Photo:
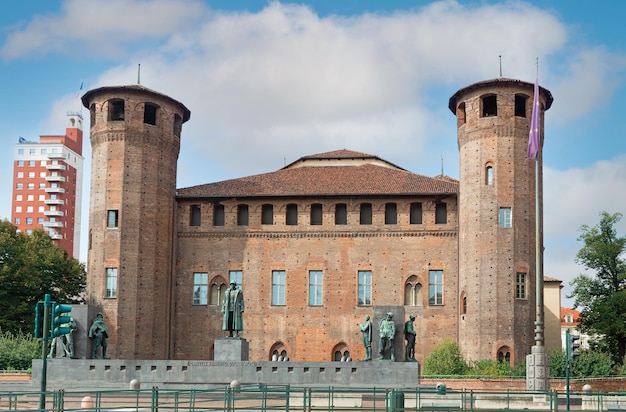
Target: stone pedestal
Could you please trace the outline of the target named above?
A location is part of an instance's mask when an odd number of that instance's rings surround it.
[[[219,361],[249,361],[249,345],[246,339],[234,337],[226,337],[224,338],[220,338],[215,341],[214,352],[214,360]]]
[[[526,389],[530,391],[550,391],[549,368],[549,359],[543,346],[533,346],[531,349],[531,354],[526,357],[527,368],[526,369]]]

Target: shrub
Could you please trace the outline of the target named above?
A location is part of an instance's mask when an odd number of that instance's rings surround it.
[[[438,376],[463,375],[468,369],[466,362],[461,353],[460,348],[456,342],[450,339],[446,339],[438,346],[424,359],[422,371],[423,375]]]
[[[25,371],[31,368],[33,359],[41,357],[41,341],[29,335],[19,333],[15,334],[10,332],[0,332],[0,370],[6,370]]]

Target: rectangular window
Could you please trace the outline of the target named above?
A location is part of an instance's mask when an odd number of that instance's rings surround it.
[[[117,268],[106,268],[106,287],[105,298],[115,298],[117,295]]]
[[[21,183],[17,183],[16,185],[16,189],[19,190],[23,189],[23,184]]]
[[[24,176],[24,172],[17,172],[17,178],[23,178]]]
[[[422,203],[416,202],[415,203],[411,203],[410,208],[410,224],[422,224]]]
[[[23,197],[23,195],[16,195],[16,199],[14,200],[18,201],[22,201]]]
[[[26,220],[26,224],[30,225],[34,222],[33,221],[32,217],[27,217]]]
[[[36,165],[36,161],[34,160],[29,160],[29,167],[35,167]]]
[[[285,271],[281,270],[273,270],[272,273],[272,298],[271,296],[272,305],[285,305],[285,286],[286,288],[285,279]]]
[[[287,205],[286,214],[286,225],[297,225],[298,223],[298,212],[297,205],[295,204],[289,204]]]
[[[200,226],[201,224],[201,210],[200,205],[191,205],[190,208],[190,226]]]
[[[24,160],[18,160],[18,164],[17,162],[18,167],[23,167],[24,165]]]
[[[193,276],[193,305],[206,305],[208,301],[208,273],[194,273]]]
[[[118,210],[108,210],[107,213],[107,227],[110,228],[118,227]]]
[[[525,299],[527,298],[526,293],[526,273],[523,273],[520,272],[516,273],[516,291],[515,291],[517,300],[518,299]]]
[[[313,204],[311,205],[310,218],[310,224],[313,225],[322,225],[322,205],[320,204]]]
[[[22,206],[16,206],[15,208],[15,212],[17,213],[21,213],[22,211]]]
[[[385,206],[385,224],[397,224],[397,207],[396,203],[386,203]]]
[[[16,217],[14,221],[15,226],[16,225],[19,225],[21,223],[21,219],[18,217]]]
[[[435,223],[438,224],[446,224],[447,222],[447,207],[446,203],[438,203],[436,204],[436,208]]]
[[[243,204],[239,204],[241,205],[238,205],[237,214],[237,225],[240,226],[247,226],[249,222],[248,205]]]
[[[512,226],[511,208],[500,208],[499,213],[499,227],[502,228],[511,228]]]
[[[360,224],[363,225],[368,225],[372,224],[372,207],[371,203],[362,203],[360,206]]]
[[[345,204],[336,204],[335,207],[335,224],[338,225],[346,225],[347,223],[347,205]]]
[[[46,148],[42,148],[40,152],[42,155],[46,155],[47,154],[47,150]]]
[[[224,206],[220,204],[216,204],[214,205],[213,216],[213,225],[216,226],[224,226],[225,219]]]
[[[429,270],[429,305],[443,305],[443,270]]]
[[[323,291],[323,272],[315,270],[313,271],[309,271],[309,305],[314,306],[318,306],[322,305]]]
[[[146,103],[144,107],[144,123],[152,125],[156,125],[157,115],[157,107],[154,105]]]
[[[24,149],[20,148],[19,150],[18,148],[18,155],[24,155],[25,153]]]
[[[273,225],[273,205],[269,204],[264,204],[263,206],[262,204],[261,224],[266,225]]]
[[[372,272],[369,270],[359,270],[358,273],[358,306],[371,305],[372,303]]]
[[[233,283],[232,282],[236,283],[239,288],[242,288],[242,271],[240,270],[233,270],[229,271],[229,283]]]
[[[27,189],[32,190],[34,190],[35,186],[34,183],[28,183],[27,185]]]
[[[41,225],[42,224],[44,223],[44,218],[42,217],[38,217],[37,219],[37,223]]]

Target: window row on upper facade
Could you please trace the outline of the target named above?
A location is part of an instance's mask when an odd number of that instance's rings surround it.
[[[498,116],[498,108],[499,106],[498,95],[494,94],[486,94],[481,96],[480,97],[480,117],[489,117]],[[526,118],[530,108],[529,107],[530,96],[523,94],[514,94],[514,109],[513,114],[515,117]],[[466,114],[466,105],[464,101],[458,105],[456,110],[458,126],[465,124],[467,119]],[[501,96],[499,97],[503,99],[505,97]]]
[[[104,106],[108,112],[106,117],[108,122],[123,122],[126,117],[126,105],[123,99],[116,98],[107,101]],[[159,114],[162,109],[160,106],[154,103],[146,102],[143,105],[143,123],[149,125],[158,125]],[[173,132],[175,136],[180,137],[183,122],[181,116],[175,113],[174,118],[174,127]],[[96,112],[96,105],[94,102],[90,108],[90,115],[92,128],[96,123],[97,119]]]
[[[284,208],[284,223],[289,226],[299,225],[301,216],[297,204],[289,203]],[[344,203],[338,203],[333,206],[334,220],[334,225],[347,225],[349,221],[348,205]],[[319,203],[311,204],[307,223],[311,225],[324,225],[324,214],[323,205]],[[359,204],[359,225],[372,225],[374,214],[372,204],[367,202]],[[384,204],[384,223],[390,225],[398,224],[398,204],[390,202]],[[414,202],[409,204],[409,224],[423,224],[423,207],[421,202]],[[236,226],[249,226],[251,215],[248,204],[238,204],[236,211]],[[260,223],[264,225],[273,225],[275,221],[275,207],[271,204],[261,204]],[[189,205],[189,226],[202,226],[202,210],[201,205]],[[223,204],[214,204],[212,226],[225,226],[225,209]],[[440,202],[435,204],[435,224],[447,224],[447,203]]]
[[[243,272],[239,270],[229,271],[229,281],[219,274],[210,278],[208,272],[193,272],[193,280],[192,305],[221,305],[226,290],[229,284],[234,282],[241,288],[243,281]],[[323,270],[308,270],[308,296],[293,296],[298,301],[306,298],[309,306],[324,306],[324,292],[325,278]],[[289,290],[288,285],[287,270],[271,270],[271,276],[270,301],[272,306],[285,306]],[[358,270],[356,274],[357,290],[356,306],[371,306],[373,301],[372,289],[373,287],[372,270]],[[428,299],[428,306],[440,306],[444,304],[444,270],[429,270]],[[416,281],[417,277],[413,275],[405,282],[404,297],[404,304],[408,306],[423,306],[421,285]],[[302,289],[294,288],[294,293],[298,293]]]

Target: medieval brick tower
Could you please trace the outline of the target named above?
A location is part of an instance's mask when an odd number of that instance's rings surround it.
[[[114,87],[102,87],[87,92],[82,98],[83,105],[90,110],[92,156],[87,302],[102,312],[111,332],[108,356],[124,359],[168,359],[169,333],[171,277],[172,272],[174,209],[177,160],[179,152],[182,124],[190,118],[190,111],[181,103],[169,97],[139,85]]]
[[[458,341],[466,357],[473,360],[498,358],[515,362],[529,353],[534,341],[533,329],[536,316],[535,222],[535,160],[528,158],[527,148],[533,97],[533,84],[512,79],[498,78],[473,84],[458,91],[450,98],[449,107],[457,118],[460,159],[459,208],[459,295],[460,313]],[[548,90],[540,88],[541,123],[544,111],[550,108],[553,98]],[[538,175],[541,183],[542,173],[540,168]],[[543,240],[541,235],[539,241],[542,248]],[[539,204],[542,209],[541,190]]]

